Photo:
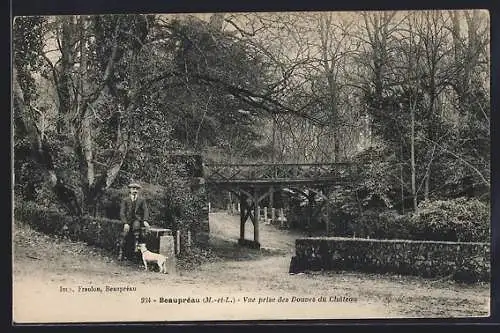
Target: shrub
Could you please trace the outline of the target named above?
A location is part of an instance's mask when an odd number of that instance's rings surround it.
[[[409,215],[404,215],[400,214],[396,211],[389,211],[380,213],[379,218],[379,224],[380,226],[375,238],[400,239],[412,239],[411,230],[409,226]],[[385,235],[385,237],[381,236]]]
[[[67,237],[74,241],[83,241],[110,250],[115,248],[118,236],[122,229],[121,221],[104,218],[97,218],[88,216],[80,217],[71,216],[54,209],[49,209],[38,205],[32,202],[25,202],[15,206],[14,214],[15,218],[28,224],[38,231],[57,236]]]
[[[47,208],[40,206],[33,202],[15,203],[14,217],[19,220],[24,221],[40,231],[49,234],[58,235],[62,236],[69,233],[70,227],[72,227],[78,223],[77,218],[63,213],[61,211],[51,208]]]
[[[367,210],[360,216],[356,219],[351,222],[348,227],[348,231],[347,235],[350,235],[363,238],[375,238],[376,230],[379,223],[379,212],[375,210]]]
[[[83,216],[80,220],[81,229],[79,230],[78,239],[86,242],[91,245],[96,245],[105,249],[110,250],[116,249],[117,242],[119,233],[122,231],[122,225],[120,221],[103,218],[98,218],[87,216]]]
[[[361,216],[346,215],[342,219],[338,213],[330,219],[335,218],[332,222],[335,236],[354,236],[363,238],[382,239],[401,239],[472,242],[490,242],[490,214],[488,205],[476,199],[459,198],[450,200],[422,202],[419,207],[419,213],[402,215],[393,210],[380,211],[375,209],[365,210]]]
[[[349,235],[354,235],[365,238],[388,239],[412,239],[409,223],[407,215],[402,215],[393,210],[388,211],[368,210],[363,213],[363,215],[351,223],[351,227],[349,231]]]
[[[425,201],[420,204],[418,213],[411,216],[410,223],[412,230],[412,235],[414,239],[440,240],[470,242],[489,242],[490,238],[490,214],[488,205],[476,199],[459,198],[450,200]]]

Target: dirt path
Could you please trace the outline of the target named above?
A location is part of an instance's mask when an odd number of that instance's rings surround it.
[[[304,237],[302,233],[286,230],[280,230],[275,226],[260,222],[260,242],[263,248],[284,250],[288,253],[294,253],[295,239],[299,237]],[[238,240],[240,234],[239,227],[240,229],[239,215],[231,215],[224,213],[212,213],[210,219],[210,226],[211,234],[215,235],[224,239]],[[251,222],[247,222],[245,225],[245,239],[253,240],[254,230]]]
[[[24,226],[16,227],[14,238],[14,319],[25,322],[122,321],[164,321],[193,320],[347,318],[426,317],[480,316],[488,314],[489,302],[489,285],[464,286],[448,282],[434,282],[414,277],[400,277],[392,275],[375,275],[351,273],[328,273],[288,275],[288,267],[297,234],[278,230],[272,225],[261,226],[261,244],[266,248],[271,248],[273,255],[238,248],[233,242],[239,237],[239,222],[236,217],[221,213],[211,214],[211,231],[213,243],[226,259],[202,265],[195,270],[179,271],[177,275],[164,275],[154,272],[144,272],[136,266],[117,262],[102,251],[79,243],[71,243],[40,234]],[[160,303],[162,297],[168,301],[190,298],[201,303]],[[106,286],[136,288],[132,291],[106,291]],[[99,288],[103,291],[78,292],[79,288]],[[252,239],[253,231],[249,222],[246,232],[247,238]],[[325,297],[326,302],[318,302],[319,297]],[[249,298],[255,298],[255,302],[249,302]]]

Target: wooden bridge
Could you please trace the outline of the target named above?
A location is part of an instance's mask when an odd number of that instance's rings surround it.
[[[259,235],[259,203],[269,196],[270,206],[273,207],[273,196],[276,191],[281,191],[286,188],[292,188],[306,198],[311,213],[318,197],[326,199],[333,185],[352,183],[358,172],[358,166],[350,163],[288,164],[267,163],[263,164],[230,164],[216,163],[204,165],[204,177],[207,185],[222,190],[230,191],[238,197],[240,204],[240,233],[239,244],[257,248],[260,248]],[[252,242],[245,239],[245,224],[249,218],[252,222],[254,229],[254,238]],[[326,204],[328,200],[322,200],[322,205]]]

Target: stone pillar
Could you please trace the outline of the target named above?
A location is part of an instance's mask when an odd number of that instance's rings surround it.
[[[271,209],[271,223],[274,223],[275,221],[276,216],[275,213],[275,209],[273,206]]]
[[[174,242],[174,237],[171,235],[162,235],[164,236],[160,236],[160,244],[159,253],[167,257],[167,272],[171,274],[175,274],[176,272],[176,262]]]

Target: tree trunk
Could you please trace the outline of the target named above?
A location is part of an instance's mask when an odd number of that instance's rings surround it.
[[[43,144],[43,139],[40,134],[36,125],[36,121],[29,110],[29,105],[26,105],[24,98],[24,93],[19,83],[15,66],[13,66],[13,93],[14,107],[18,108],[19,121],[22,123],[25,129],[32,148],[32,157],[39,163],[45,166],[47,177],[53,187],[57,184],[57,179],[51,157],[46,145]]]
[[[429,199],[430,181],[431,169],[430,171],[431,166],[429,164],[429,168],[428,173],[425,179],[424,190],[424,200],[428,200]]]
[[[404,186],[403,167],[404,158],[403,153],[403,139],[402,137],[401,147],[401,151],[400,149],[401,154],[400,161],[400,175],[401,195],[401,209],[403,215],[405,212],[405,205]]]
[[[340,153],[340,145],[338,137],[338,135],[336,135],[334,141],[334,163],[336,163],[340,162],[340,157],[339,159]]]
[[[79,215],[81,212],[81,207],[78,201],[74,190],[65,184],[56,174],[51,154],[43,137],[41,137],[36,125],[35,119],[30,115],[29,106],[25,104],[24,95],[21,87],[18,82],[16,69],[14,66],[13,71],[13,84],[14,106],[18,108],[20,119],[26,130],[26,134],[31,144],[33,152],[32,157],[36,162],[44,166],[45,176],[49,182],[51,189],[60,202],[67,210],[70,214]]]
[[[411,105],[410,104],[411,127],[411,181],[411,185],[413,201],[413,206],[414,212],[418,212],[418,205],[416,189],[416,179],[415,144],[415,107]]]
[[[57,88],[59,103],[59,111],[57,125],[57,134],[67,134],[68,126],[68,114],[70,114],[71,108],[71,72],[73,65],[73,50],[74,17],[72,16],[62,17],[62,28],[61,49],[60,47],[61,55],[60,80]]]

